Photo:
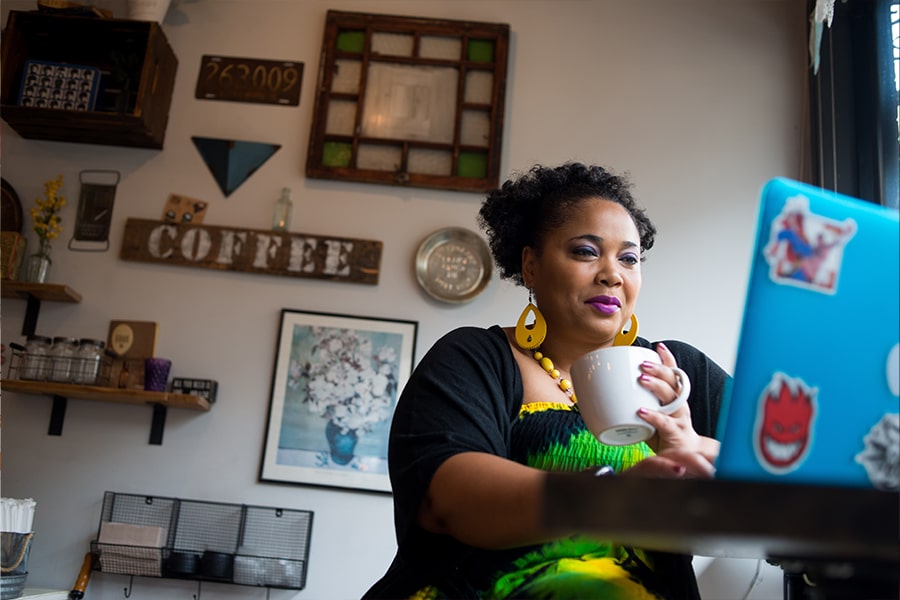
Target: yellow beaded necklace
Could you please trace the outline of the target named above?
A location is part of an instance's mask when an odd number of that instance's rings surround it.
[[[569,380],[562,377],[560,371],[556,369],[551,359],[543,354],[540,349],[536,349],[533,353],[533,357],[541,366],[557,383],[560,389],[571,399],[573,403],[578,402],[572,384]]]

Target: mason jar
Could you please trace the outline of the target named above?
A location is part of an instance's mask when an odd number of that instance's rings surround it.
[[[100,363],[103,355],[105,344],[103,341],[89,338],[82,338],[79,343],[77,354],[77,359],[74,370],[73,377],[75,383],[87,385],[93,385],[97,383],[100,367]]]
[[[55,382],[64,383],[70,383],[73,379],[73,367],[76,363],[78,344],[78,339],[67,337],[54,337],[52,347],[50,352],[51,362],[50,380]]]
[[[51,337],[36,335],[29,335],[26,340],[25,347],[25,352],[22,360],[20,373],[19,375],[21,379],[44,381],[49,378],[50,370],[50,353],[52,342]]]

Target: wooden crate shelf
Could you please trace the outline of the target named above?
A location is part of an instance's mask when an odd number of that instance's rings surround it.
[[[178,61],[159,24],[155,22],[52,14],[38,11],[10,11],[2,41],[2,71],[0,81],[0,111],[3,119],[24,138],[107,145],[162,149],[164,141]],[[70,110],[20,105],[19,97],[25,64],[29,61],[38,61],[96,69],[101,76],[94,110]]]

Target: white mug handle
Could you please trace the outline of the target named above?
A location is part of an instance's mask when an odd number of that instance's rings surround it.
[[[681,368],[677,367],[673,368],[681,382],[681,392],[675,400],[665,405],[661,405],[657,410],[668,415],[673,413],[683,406],[686,402],[691,392],[691,385],[689,377],[687,375]]]

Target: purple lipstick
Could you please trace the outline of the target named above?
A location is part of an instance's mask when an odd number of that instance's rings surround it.
[[[619,310],[621,306],[621,302],[618,298],[604,295],[600,295],[590,299],[585,303],[589,304],[599,311],[606,314],[612,314]]]

